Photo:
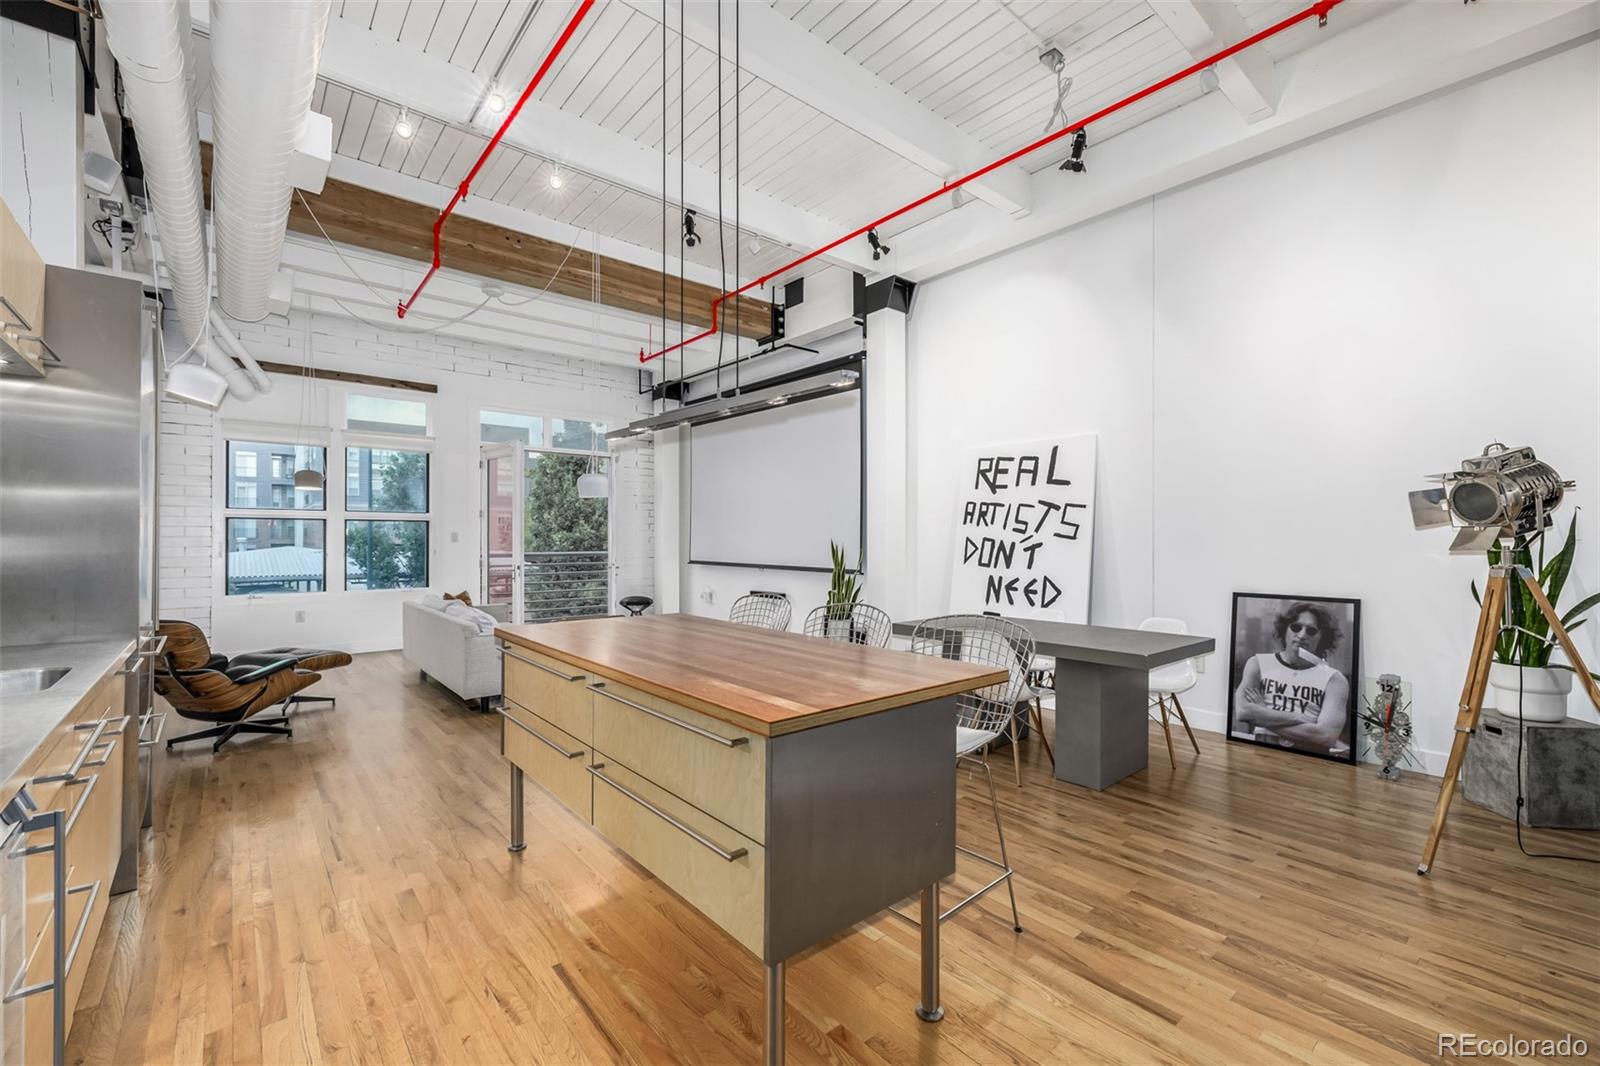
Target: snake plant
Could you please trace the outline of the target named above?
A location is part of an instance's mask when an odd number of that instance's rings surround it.
[[[832,573],[830,587],[827,598],[827,606],[831,607],[843,605],[852,606],[859,601],[861,593],[858,573],[852,573],[847,569],[843,547],[830,541],[830,551],[832,562]],[[861,561],[859,557],[856,568],[859,572]]]
[[[1501,629],[1495,645],[1494,662],[1531,668],[1573,669],[1570,665],[1549,662],[1557,642],[1531,590],[1520,579],[1514,578],[1508,583],[1509,625]],[[1539,566],[1534,567],[1532,538],[1518,534],[1511,548],[1510,563],[1537,575],[1538,582],[1552,606],[1557,604],[1571,571],[1576,548],[1574,512],[1564,543],[1554,556],[1546,561],[1543,536],[1539,535]],[[1570,634],[1587,620],[1583,615],[1600,603],[1600,592],[1573,604],[1559,619]],[[1501,565],[1502,546],[1497,542],[1487,550],[1489,566]],[[1481,597],[1475,581],[1471,585],[1472,596],[1481,605]]]

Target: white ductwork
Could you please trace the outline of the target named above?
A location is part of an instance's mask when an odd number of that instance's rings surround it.
[[[220,346],[224,353],[230,354],[242,364],[250,384],[262,394],[272,391],[272,383],[269,377],[247,350],[228,324],[219,309],[213,307],[210,312],[212,327],[212,348]],[[234,379],[229,378],[231,387]]]
[[[142,164],[161,243],[162,254],[186,343],[194,344],[205,328],[210,297],[205,231],[202,220],[202,188],[198,138],[189,49],[190,31],[187,4],[178,0],[107,0],[102,4],[110,49],[120,64],[129,114],[136,128]]]
[[[331,0],[280,0],[271,4],[252,0],[210,0],[213,120],[212,208],[216,247],[218,301],[230,318],[255,322],[267,316],[270,287],[280,262],[291,193],[290,168],[295,146],[310,109]]]

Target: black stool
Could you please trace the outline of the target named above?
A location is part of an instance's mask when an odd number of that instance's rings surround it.
[[[653,605],[653,599],[647,596],[639,595],[624,596],[619,601],[619,606],[628,612],[629,616],[639,616]]]

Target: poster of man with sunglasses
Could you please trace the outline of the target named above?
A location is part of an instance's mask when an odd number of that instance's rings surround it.
[[[1229,720],[1229,738],[1352,763],[1356,761],[1355,727],[1356,719],[1355,695],[1359,650],[1359,601],[1351,599],[1274,596],[1235,593],[1233,609]]]

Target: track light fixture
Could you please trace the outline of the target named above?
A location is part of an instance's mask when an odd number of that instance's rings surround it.
[[[562,188],[564,184],[564,179],[559,170],[552,170],[547,181],[551,189],[558,190]]]
[[[489,113],[499,115],[505,111],[507,104],[504,94],[495,87],[489,93],[485,101],[485,107]]]
[[[415,126],[407,110],[402,110],[393,127],[394,134],[401,139],[409,139],[415,134]]]
[[[867,237],[872,250],[872,257],[874,261],[878,261],[882,255],[890,253],[893,249],[888,245],[882,242],[875,228],[868,231]]]
[[[686,247],[693,248],[699,244],[701,239],[696,230],[696,211],[692,210],[686,210],[683,221],[683,242]]]
[[[1074,134],[1072,138],[1070,156],[1060,165],[1059,170],[1080,173],[1085,172],[1086,166],[1082,157],[1087,144],[1086,131],[1080,127]]]

